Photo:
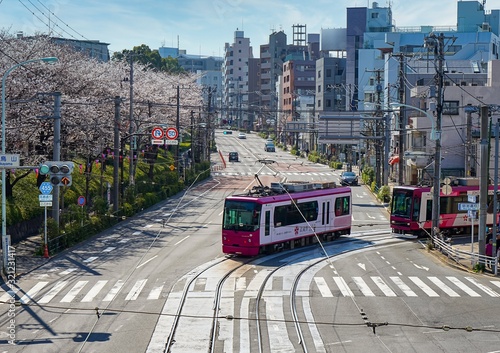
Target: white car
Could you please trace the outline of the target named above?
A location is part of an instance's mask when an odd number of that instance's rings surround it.
[[[246,139],[246,134],[242,132],[241,132],[238,134],[238,138],[241,139]]]

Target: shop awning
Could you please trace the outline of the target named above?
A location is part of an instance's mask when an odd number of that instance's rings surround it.
[[[389,165],[391,165],[391,166],[395,164],[399,163],[400,159],[399,156],[392,156],[394,157],[390,157],[389,160]]]

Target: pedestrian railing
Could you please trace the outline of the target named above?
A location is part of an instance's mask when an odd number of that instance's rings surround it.
[[[453,247],[450,240],[434,236],[431,239],[433,243],[434,248],[438,250],[445,255],[450,259],[460,264],[470,263],[472,268],[476,267],[476,265],[484,265],[485,269],[490,269],[496,276],[498,273],[499,258],[497,256],[493,257],[493,256],[480,255],[479,253],[469,252]]]

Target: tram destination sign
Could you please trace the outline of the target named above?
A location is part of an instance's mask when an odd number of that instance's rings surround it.
[[[479,203],[459,203],[458,206],[458,210],[461,211],[472,211],[479,210]]]

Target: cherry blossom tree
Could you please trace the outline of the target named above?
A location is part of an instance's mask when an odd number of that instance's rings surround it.
[[[90,175],[93,163],[105,152],[112,149],[115,114],[114,97],[121,97],[119,133],[123,139],[129,135],[131,123],[134,134],[146,133],[157,124],[177,126],[177,109],[179,109],[179,126],[190,126],[190,111],[201,109],[201,87],[197,86],[193,75],[184,73],[172,73],[158,70],[150,65],[139,61],[133,62],[133,102],[130,101],[130,76],[131,66],[129,60],[114,60],[103,62],[93,59],[69,46],[53,43],[50,37],[43,35],[18,38],[4,31],[0,33],[0,74],[4,74],[12,66],[28,60],[46,57],[58,57],[58,62],[51,64],[36,62],[18,67],[7,76],[5,85],[6,101],[6,153],[21,154],[22,164],[35,166],[46,160],[52,160],[54,132],[54,92],[61,92],[61,160],[72,160],[77,158],[88,160],[84,170]],[[9,172],[7,197],[12,196],[12,188],[17,179],[27,174],[17,174],[12,178]],[[148,161],[154,162],[155,158],[148,157]],[[132,104],[132,116],[130,116],[130,104]]]

